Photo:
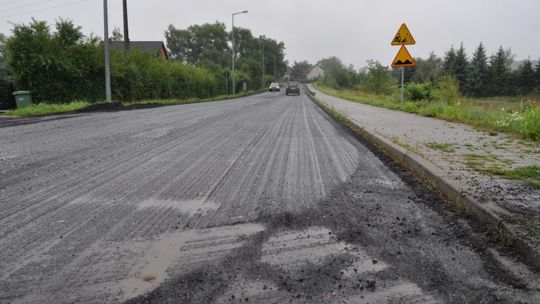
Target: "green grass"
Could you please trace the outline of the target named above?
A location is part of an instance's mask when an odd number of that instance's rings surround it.
[[[523,167],[511,170],[505,170],[504,172],[504,176],[511,179],[534,179],[538,180],[539,183],[540,181],[540,166],[526,166],[528,167]]]
[[[466,160],[465,164],[472,169],[486,174],[498,176],[508,179],[517,180],[521,180],[526,181],[528,185],[532,187],[536,187],[540,188],[540,167],[535,165],[522,167],[517,168],[508,170],[502,168],[500,165],[496,164],[486,165],[486,158],[470,158]],[[487,162],[491,161],[488,158]]]
[[[432,149],[439,150],[440,150],[447,153],[451,153],[456,151],[455,146],[455,144],[451,143],[442,144],[434,142],[431,142],[426,144],[426,146]]]
[[[41,116],[61,113],[77,111],[88,107],[91,104],[83,100],[64,104],[59,104],[43,103],[24,108],[17,109],[8,111],[4,114],[6,115],[22,117],[26,117]]]
[[[5,112],[5,115],[20,117],[33,117],[42,116],[65,113],[80,111],[90,108],[98,108],[107,104],[103,102],[91,103],[84,101],[76,101],[69,103],[62,104],[48,103],[42,103],[34,105],[30,107],[12,110]],[[233,95],[223,95],[206,98],[173,99],[153,100],[148,100],[129,102],[122,102],[120,106],[116,109],[132,109],[150,107],[165,106],[186,104],[216,101],[230,99],[252,95],[261,91],[249,91]]]
[[[424,101],[407,101],[401,104],[397,96],[389,95],[378,95],[367,93],[357,90],[339,90],[317,84],[315,86],[324,93],[355,102],[422,115],[428,117],[432,117],[449,121],[465,123],[486,131],[492,135],[502,132],[516,134],[527,140],[540,141],[540,102],[536,99],[520,99],[513,97],[506,99],[502,98],[481,99],[463,98],[452,104],[441,101],[428,102]]]

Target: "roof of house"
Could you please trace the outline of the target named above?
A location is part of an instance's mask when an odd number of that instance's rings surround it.
[[[130,47],[155,55],[160,54],[161,49],[165,50],[165,56],[168,57],[164,43],[161,41],[130,41]],[[110,45],[111,49],[122,50],[124,49],[124,41],[111,41]]]

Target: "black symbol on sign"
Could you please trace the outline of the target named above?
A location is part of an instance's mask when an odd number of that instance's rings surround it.
[[[405,65],[412,64],[413,62],[407,59],[405,61],[401,61],[401,60],[396,61],[395,65]]]
[[[394,42],[400,43],[401,41],[401,36],[399,32],[395,37],[394,40]]]

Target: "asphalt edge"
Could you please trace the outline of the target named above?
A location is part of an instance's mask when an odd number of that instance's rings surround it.
[[[443,177],[443,171],[432,164],[404,148],[392,142],[380,135],[368,131],[342,114],[331,108],[317,98],[315,93],[306,84],[305,91],[307,96],[326,113],[346,126],[353,132],[370,142],[384,153],[406,169],[411,171],[425,182],[435,189],[439,191],[449,200],[479,221],[493,229],[506,244],[510,245],[522,254],[523,254],[528,263],[540,270],[540,253],[525,240],[506,222],[498,216],[483,206],[479,201],[465,195],[454,185]]]

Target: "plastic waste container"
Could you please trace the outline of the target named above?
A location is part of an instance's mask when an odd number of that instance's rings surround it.
[[[29,91],[17,91],[13,93],[13,94],[15,98],[17,108],[23,108],[32,106],[32,99],[31,92]]]

